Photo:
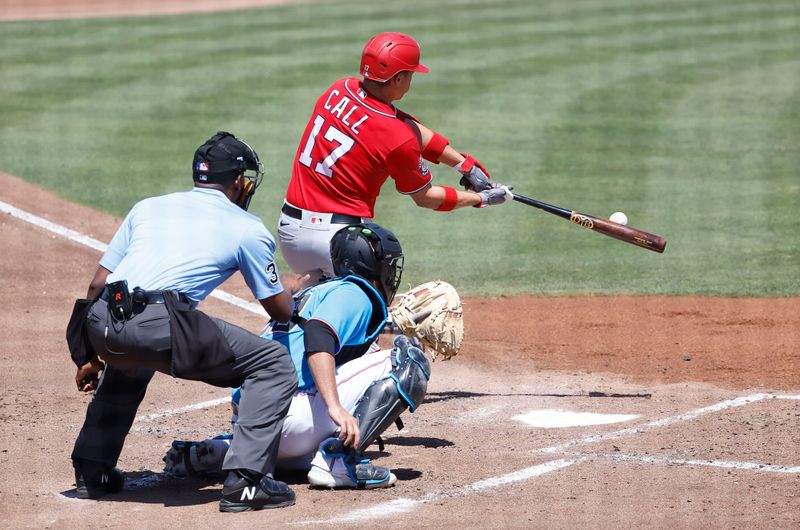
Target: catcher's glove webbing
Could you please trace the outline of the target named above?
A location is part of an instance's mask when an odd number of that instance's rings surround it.
[[[463,313],[460,297],[454,287],[446,282],[437,280],[425,283],[397,296],[397,301],[389,311],[394,322],[404,335],[417,338],[430,352],[434,360],[439,353],[446,361],[458,353],[464,336]]]

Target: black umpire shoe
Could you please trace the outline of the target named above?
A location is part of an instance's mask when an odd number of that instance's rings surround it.
[[[122,490],[124,482],[124,475],[122,471],[116,468],[98,462],[81,459],[73,459],[73,465],[75,470],[76,490],[76,496],[80,499],[97,499],[109,493],[117,493]]]
[[[246,470],[231,470],[224,482],[219,508],[221,512],[238,512],[287,507],[295,504],[295,492],[285,483],[274,479],[265,475],[260,477]]]

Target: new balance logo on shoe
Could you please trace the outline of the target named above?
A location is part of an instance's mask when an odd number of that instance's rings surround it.
[[[255,485],[250,487],[244,487],[241,494],[240,501],[249,500],[253,500],[255,496],[257,490]]]
[[[223,485],[222,496],[219,507],[221,512],[238,512],[285,507],[295,504],[295,494],[285,483],[275,480],[268,476],[263,476],[259,479],[250,472],[239,470],[230,470]]]
[[[106,466],[100,463],[76,459],[72,462],[75,467],[76,497],[82,499],[96,499],[101,497],[108,493],[116,493],[122,490],[124,483],[124,475],[120,470]]]

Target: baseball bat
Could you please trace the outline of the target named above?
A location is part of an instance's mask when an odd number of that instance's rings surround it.
[[[602,218],[567,209],[530,198],[513,192],[513,199],[524,204],[535,207],[568,220],[578,225],[610,237],[659,253],[663,253],[667,242],[665,238],[626,225],[622,225]]]

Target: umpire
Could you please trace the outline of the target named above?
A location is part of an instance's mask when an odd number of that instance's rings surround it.
[[[245,212],[264,172],[255,150],[228,132],[219,132],[198,148],[193,159],[194,190],[145,199],[133,206],[101,259],[85,300],[77,300],[66,332],[70,351],[78,368],[76,382],[80,391],[95,391],[72,453],[78,498],[95,498],[122,490],[125,475],[115,466],[146,389],[155,371],[185,379],[198,380],[220,387],[244,387],[246,400],[241,403],[233,442],[222,466],[226,473],[219,510],[235,512],[294,505],[295,494],[285,483],[272,479],[282,425],[297,384],[295,369],[285,348],[275,341],[268,340],[195,309],[197,303],[239,269],[252,292],[273,319],[283,322],[291,318],[291,294],[283,289],[274,261],[275,241],[258,217]]]

